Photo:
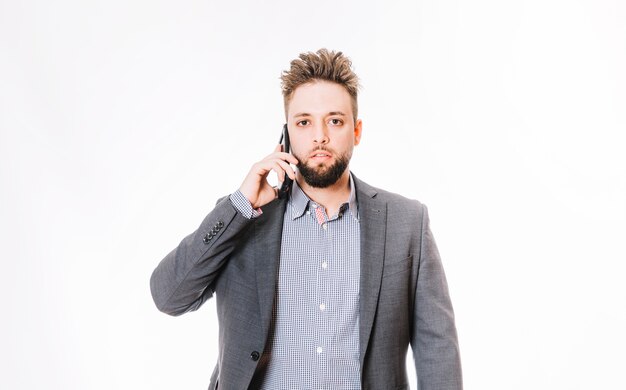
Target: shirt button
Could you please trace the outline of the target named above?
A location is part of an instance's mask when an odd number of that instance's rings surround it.
[[[324,230],[327,230],[327,225],[328,224],[324,223],[323,222],[322,227]]]
[[[327,269],[328,265],[329,264],[325,261],[323,261],[321,265],[323,269]]]
[[[316,349],[316,351],[319,355],[320,354],[323,352],[323,348],[318,346]]]
[[[307,211],[306,214],[309,215],[312,213],[309,211]]]
[[[323,303],[322,302],[319,306],[319,307],[321,311],[325,311],[326,307],[327,306]]]

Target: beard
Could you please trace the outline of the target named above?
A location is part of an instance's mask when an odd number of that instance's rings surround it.
[[[297,167],[305,182],[310,186],[316,188],[326,188],[336,183],[348,167],[348,164],[351,156],[349,152],[347,152],[338,157],[335,163],[328,167],[326,167],[322,164],[312,167],[307,164],[308,160],[302,159],[294,154],[299,163]],[[325,150],[322,147],[320,150]]]

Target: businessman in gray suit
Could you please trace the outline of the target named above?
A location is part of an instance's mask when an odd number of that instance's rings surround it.
[[[423,204],[371,186],[358,179],[348,168],[354,147],[360,143],[363,122],[357,117],[358,80],[351,68],[351,61],[341,53],[324,49],[301,54],[281,76],[291,154],[278,145],[272,153],[253,165],[238,191],[220,200],[198,227],[161,261],[151,276],[151,291],[158,309],[172,316],[195,310],[215,294],[219,326],[219,356],[208,389],[281,389],[376,390],[409,388],[405,361],[409,344],[412,348],[419,390],[462,390],[461,365],[453,311],[442,264],[430,229],[427,209]],[[292,186],[284,193],[269,184],[266,177],[273,170],[282,182],[292,179]]]

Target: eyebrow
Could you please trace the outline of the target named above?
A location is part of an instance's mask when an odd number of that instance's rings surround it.
[[[346,116],[346,114],[340,111],[332,111],[328,113],[327,112],[326,116],[338,115],[342,116]],[[293,116],[295,117],[305,117],[312,116],[312,114],[304,112],[302,113],[298,113]]]

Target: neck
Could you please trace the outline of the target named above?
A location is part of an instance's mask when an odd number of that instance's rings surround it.
[[[300,187],[307,196],[312,200],[323,207],[324,207],[328,216],[333,216],[338,213],[340,206],[347,201],[350,195],[350,188],[349,181],[350,179],[348,167],[337,182],[326,188],[317,188],[309,186],[298,172],[296,179]]]

